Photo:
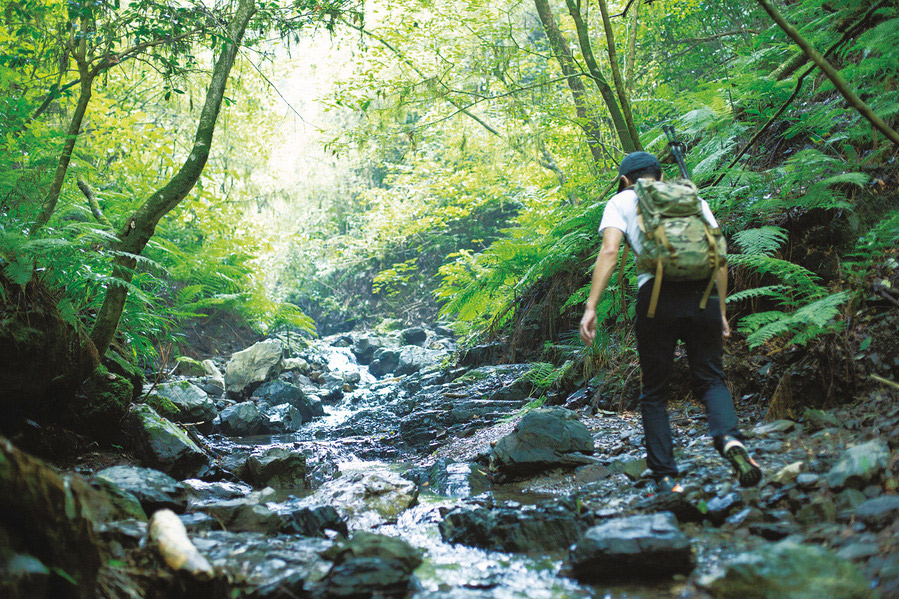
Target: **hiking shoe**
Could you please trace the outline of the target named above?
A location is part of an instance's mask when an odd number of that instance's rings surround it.
[[[733,466],[742,487],[750,487],[758,485],[762,477],[762,472],[758,463],[750,457],[744,444],[738,440],[732,437],[727,436],[722,439],[722,455]]]
[[[665,476],[655,480],[654,490],[656,494],[675,493],[682,493],[684,490],[682,486],[678,484],[676,480],[669,476]]]

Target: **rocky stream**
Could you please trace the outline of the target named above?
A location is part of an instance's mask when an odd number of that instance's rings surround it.
[[[234,355],[182,365],[179,375],[149,388],[142,403],[133,404],[124,423],[132,452],[112,465],[87,456],[58,477],[68,494],[72,480],[87,481],[78,501],[105,502],[87,522],[103,551],[93,568],[97,588],[112,597],[407,597],[422,598],[730,597],[899,597],[899,494],[899,410],[894,391],[886,387],[864,401],[831,411],[807,410],[794,420],[761,421],[753,410],[741,410],[741,422],[766,476],[759,488],[741,488],[711,445],[701,408],[683,401],[672,406],[672,420],[685,494],[653,495],[646,473],[639,414],[597,409],[588,386],[532,410],[536,393],[529,364],[496,364],[497,346],[480,346],[458,354],[450,330],[415,328],[389,334],[340,334],[297,348],[279,339],[266,340]],[[79,596],[23,544],[0,589],[11,596]],[[16,451],[7,443],[2,449],[7,464]]]

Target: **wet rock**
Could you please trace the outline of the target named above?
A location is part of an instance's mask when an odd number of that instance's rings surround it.
[[[304,536],[311,536],[324,537],[327,530],[333,531],[345,537],[349,535],[346,519],[341,517],[335,508],[331,506],[314,506],[312,507],[303,507],[292,512],[290,519],[290,525],[293,531]]]
[[[399,364],[400,350],[393,349],[380,348],[373,353],[373,358],[369,366],[369,370],[372,375],[379,378],[394,372]]]
[[[307,361],[301,358],[288,358],[283,360],[282,365],[283,371],[288,372],[295,371],[301,374],[309,371],[310,367]]]
[[[102,361],[102,365],[106,367],[109,372],[124,378],[132,384],[132,400],[136,400],[141,396],[145,379],[142,370],[135,364],[133,364],[119,353],[112,349],[108,349]]]
[[[595,461],[586,455],[594,452],[592,437],[587,429],[577,418],[576,413],[560,408],[549,408],[531,411],[520,420],[512,433],[498,441],[491,452],[490,467],[497,480],[525,476],[553,468],[564,467],[574,467]]]
[[[790,420],[784,419],[758,425],[752,429],[752,436],[764,436],[786,432],[794,428],[796,423]]]
[[[37,558],[29,554],[4,551],[3,557],[0,561],[0,571],[3,575],[0,579],[0,593],[8,597],[49,597],[53,596],[50,590],[54,575],[52,571]]]
[[[522,377],[514,381],[511,385],[504,386],[494,391],[490,396],[490,400],[495,401],[524,402],[529,396],[533,389],[533,385],[526,377]]]
[[[114,485],[137,498],[144,510],[148,514],[160,509],[170,509],[179,513],[184,512],[187,506],[188,499],[187,492],[183,484],[164,473],[153,469],[122,465],[104,469],[96,473],[95,477],[109,484]]]
[[[547,505],[533,506],[527,509],[496,507],[457,507],[446,512],[439,526],[442,538],[449,543],[456,543],[498,551],[522,553],[540,553],[564,550],[574,543],[593,521],[588,515],[579,515],[574,509],[559,502]]]
[[[254,391],[253,398],[259,403],[274,406],[286,403],[294,406],[299,409],[304,406],[308,407],[309,401],[307,395],[300,387],[279,379],[277,379],[262,385]]]
[[[360,336],[355,339],[351,350],[356,358],[358,363],[364,365],[370,364],[374,357],[374,353],[384,346],[383,340],[377,337],[371,336]]]
[[[186,422],[195,422],[202,421],[211,422],[216,416],[218,412],[213,402],[205,391],[194,385],[185,381],[158,385],[157,394],[171,401],[180,411],[179,421]]]
[[[826,475],[828,486],[833,490],[838,490],[846,487],[861,489],[870,482],[878,480],[880,476],[889,464],[890,452],[888,445],[879,438],[847,449],[841,456],[836,464]]]
[[[868,558],[880,554],[880,547],[875,543],[850,543],[840,548],[837,552],[837,557],[844,560],[856,561],[862,559]]]
[[[186,479],[182,483],[189,497],[192,502],[196,502],[223,501],[243,497],[252,492],[252,487],[245,484],[223,481],[207,482],[197,479]]]
[[[669,512],[612,519],[589,529],[571,550],[569,557],[570,566],[575,577],[582,580],[597,581],[632,579],[644,580],[651,577],[663,578],[676,574],[687,574],[693,570],[694,563],[690,539],[680,531],[673,515]]]
[[[419,551],[401,539],[367,532],[358,532],[348,541],[339,546],[333,551],[334,565],[322,583],[323,597],[403,597],[408,595],[417,582],[412,573],[423,561]]]
[[[764,514],[758,508],[752,507],[747,507],[732,515],[727,517],[725,521],[729,528],[738,528],[750,524],[764,521]]]
[[[259,454],[251,455],[247,460],[247,465],[252,482],[258,486],[268,486],[277,490],[301,488],[305,486],[306,468],[306,462],[305,455],[299,451],[291,451],[282,447],[272,447]]]
[[[771,477],[771,481],[777,484],[784,485],[794,482],[804,469],[804,462],[800,461],[797,461],[781,468],[780,470]]]
[[[833,413],[818,409],[808,408],[803,412],[802,421],[810,432],[814,432],[829,428],[835,428],[840,426],[839,419]]]
[[[769,599],[803,597],[829,597],[862,598],[873,597],[866,580],[850,562],[842,560],[823,547],[795,543],[789,539],[739,556],[729,562],[720,570],[700,580],[700,584],[709,590],[714,597],[724,599],[764,598]]]
[[[325,575],[330,565],[319,555],[331,546],[332,542],[322,539],[282,535],[275,536],[259,533],[244,533],[229,531],[217,531],[198,534],[191,539],[199,551],[204,554],[218,571],[222,571],[229,581],[233,593],[240,597],[283,599],[294,597],[308,597],[305,587],[309,579],[317,579]]]
[[[428,335],[424,329],[420,327],[411,327],[401,331],[400,334],[403,344],[408,345],[423,346],[427,339]]]
[[[124,423],[124,429],[137,455],[146,463],[179,478],[201,474],[209,469],[210,459],[185,432],[174,424],[158,415],[151,407],[145,404],[134,404],[130,407]]]
[[[399,515],[417,502],[418,492],[416,485],[397,474],[387,471],[373,471],[366,473],[353,473],[324,484],[307,500],[309,505],[332,505],[341,513],[349,517],[351,526],[362,528],[368,525],[373,525],[396,520]]]
[[[636,507],[641,511],[653,513],[660,512],[665,512],[673,514],[676,518],[678,522],[700,522],[705,518],[705,514],[691,500],[685,493],[659,493],[639,502]]]
[[[796,478],[796,482],[800,488],[808,490],[817,486],[822,480],[820,475],[812,473],[801,473]]]
[[[409,346],[402,348],[399,354],[395,374],[406,375],[437,366],[439,363],[440,356],[444,353],[438,351],[430,350],[414,346]]]
[[[148,518],[146,513],[137,497],[117,484],[108,479],[95,476],[91,482],[94,487],[99,489],[106,493],[111,503],[129,518],[140,521],[146,522]]]
[[[249,436],[259,434],[265,431],[267,427],[267,421],[252,401],[246,401],[229,407],[221,411],[214,421],[215,430],[226,436]]]
[[[245,396],[262,383],[272,379],[278,374],[281,363],[283,350],[281,341],[274,339],[269,339],[255,344],[249,348],[234,354],[226,367],[225,380],[227,392],[237,397]]]
[[[293,405],[285,404],[264,408],[264,414],[268,421],[267,429],[274,433],[290,433],[298,431],[301,427],[303,423],[303,419],[300,413]]]
[[[258,532],[272,534],[289,530],[287,518],[269,507],[264,502],[273,498],[274,493],[270,488],[262,491],[254,492],[245,497],[225,501],[209,502],[197,508],[215,519],[224,530],[243,532]]]
[[[846,489],[836,495],[834,499],[836,507],[840,510],[853,510],[869,499],[862,492],[855,489]]]
[[[899,515],[899,496],[895,495],[885,495],[864,502],[857,507],[855,511],[857,517],[867,525],[870,529],[877,530],[883,529],[895,521]]]
[[[718,526],[722,525],[731,513],[744,505],[743,499],[739,493],[731,492],[722,497],[714,497],[707,502],[707,517],[714,525]]]
[[[460,354],[459,364],[464,366],[475,367],[482,366],[488,364],[494,364],[500,362],[505,353],[507,348],[505,344],[500,342],[495,342],[476,346],[465,350]]]
[[[836,518],[836,508],[833,501],[826,497],[815,497],[809,502],[802,506],[796,514],[797,521],[808,526],[812,526],[818,524],[828,522],[834,522]]]

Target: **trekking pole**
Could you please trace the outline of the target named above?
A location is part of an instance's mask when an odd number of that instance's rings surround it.
[[[662,129],[669,141],[669,148],[679,167],[681,175],[683,179],[690,180],[690,176],[685,163],[683,155],[683,151],[684,147],[683,143],[678,140],[674,128],[670,125],[662,125]]]

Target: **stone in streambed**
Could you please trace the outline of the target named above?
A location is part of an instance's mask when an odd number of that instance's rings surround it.
[[[366,532],[358,532],[349,540],[328,553],[334,560],[334,565],[322,583],[322,596],[330,598],[347,597],[403,597],[408,595],[417,583],[412,572],[423,562],[420,552],[402,539]]]
[[[498,441],[491,451],[490,468],[496,480],[501,480],[530,475],[554,468],[563,467],[574,467],[595,462],[588,455],[593,453],[594,449],[592,437],[587,429],[578,419],[576,413],[560,408],[550,408],[531,411],[522,418],[511,433]]]
[[[663,512],[654,514],[616,518],[589,529],[570,551],[569,562],[573,575],[580,580],[595,581],[623,580],[628,579],[643,580],[650,577],[664,578],[676,574],[688,574],[695,567],[690,539],[679,530],[673,514]]]
[[[100,480],[104,484],[111,484],[135,497],[140,503],[146,513],[151,513],[160,509],[170,509],[179,513],[184,512],[187,505],[187,493],[183,484],[164,473],[153,469],[122,465],[104,469],[96,473],[95,478]]]
[[[443,539],[448,542],[498,551],[522,553],[540,553],[564,550],[574,543],[592,522],[592,518],[577,513],[560,502],[547,505],[540,505],[525,509],[502,507],[458,507],[446,512],[438,527]]]
[[[823,547],[796,543],[788,539],[738,556],[718,571],[701,579],[699,583],[719,599],[791,599],[801,597],[869,598],[874,596],[865,579],[852,563],[841,559]]]
[[[230,406],[222,411],[214,420],[215,429],[223,435],[235,437],[240,436],[249,436],[259,434],[265,431],[267,427],[267,421],[252,401],[247,401]]]
[[[209,397],[207,393],[198,387],[185,381],[159,385],[156,392],[160,396],[172,402],[179,410],[178,420],[184,422],[195,422],[200,421],[211,422],[218,413],[213,401]]]
[[[211,460],[190,437],[179,427],[158,415],[150,406],[143,404],[135,404],[130,407],[124,423],[124,429],[130,440],[137,455],[146,463],[179,478],[183,477],[199,475],[208,470]]]
[[[294,406],[285,403],[280,405],[264,408],[263,412],[264,416],[268,419],[267,428],[271,433],[280,434],[292,433],[298,431],[302,425],[303,419],[300,413]]]
[[[855,511],[856,516],[868,526],[868,528],[875,530],[880,530],[888,526],[896,520],[899,515],[899,496],[895,495],[885,495],[864,502],[857,507]]]
[[[268,486],[277,490],[301,488],[305,486],[306,470],[306,457],[301,451],[291,451],[282,447],[272,447],[261,453],[252,455],[247,460],[248,471],[254,485],[259,486]]]
[[[396,520],[401,513],[416,503],[418,498],[418,489],[416,484],[403,478],[398,474],[384,470],[365,473],[355,473],[342,476],[321,486],[313,495],[305,500],[307,505],[332,505],[342,514],[348,517],[353,525],[360,528],[370,525],[375,525]]]
[[[347,537],[349,533],[346,520],[331,506],[311,506],[297,509],[291,513],[290,526],[294,532],[307,537],[314,536],[322,537],[326,536],[326,531],[330,530]]]
[[[890,452],[888,445],[882,440],[877,439],[849,448],[843,453],[836,464],[826,475],[828,486],[833,490],[837,490],[847,487],[861,489],[869,483],[877,480],[889,464]]]
[[[225,377],[226,389],[228,393],[236,397],[246,396],[262,383],[272,379],[278,374],[281,365],[283,348],[281,342],[276,339],[270,339],[255,344],[249,348],[234,354],[226,367]]]
[[[259,532],[271,534],[289,530],[288,519],[267,506],[265,502],[274,499],[274,492],[271,488],[251,493],[245,497],[225,501],[213,502],[203,505],[197,509],[213,517],[225,530],[245,532]]]

